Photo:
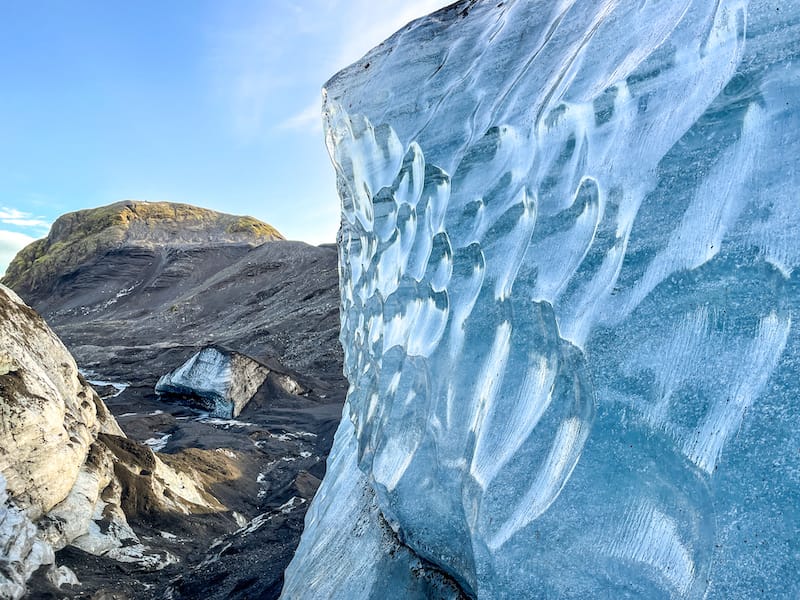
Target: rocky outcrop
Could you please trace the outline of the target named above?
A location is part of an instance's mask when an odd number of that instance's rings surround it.
[[[53,551],[88,533],[101,494],[113,478],[112,459],[97,438],[101,434],[124,436],[115,420],[80,374],[70,354],[39,316],[7,288],[0,286],[0,339],[3,350],[0,359],[0,471],[4,517],[0,526],[6,564],[0,573],[0,588],[6,597],[19,597],[24,593],[26,580],[40,565],[54,563]],[[105,517],[108,522],[127,527],[123,513],[110,511]]]
[[[112,499],[104,514],[119,505],[139,540],[146,544],[160,566],[172,556],[180,560],[157,572],[138,569],[131,577],[116,577],[118,565],[106,554],[99,558],[77,549],[75,541],[55,554],[58,562],[74,570],[85,594],[104,589],[137,598],[160,597],[171,578],[185,575],[187,587],[176,586],[174,598],[197,598],[197,590],[220,589],[217,598],[278,597],[283,571],[299,541],[307,502],[297,502],[286,516],[279,509],[296,496],[309,500],[295,489],[304,472],[319,481],[324,475],[326,457],[337,425],[347,384],[342,375],[342,354],[339,342],[339,305],[337,251],[333,245],[314,246],[289,240],[263,244],[215,243],[182,246],[157,235],[152,240],[91,253],[73,270],[54,274],[36,290],[19,289],[21,297],[40,313],[70,350],[129,438],[150,446],[155,452],[122,453],[119,447],[111,449],[116,479],[123,487],[118,504],[113,486],[99,497]],[[169,402],[153,393],[158,380],[207,347],[227,348],[268,368],[269,374],[235,420],[199,414],[181,402]],[[147,466],[150,455],[181,476],[189,473],[198,490],[209,490],[229,510],[222,512],[181,501],[190,513],[163,506],[162,479],[173,494],[182,484],[162,475],[162,467]],[[212,541],[265,514],[280,514],[247,535],[213,567],[191,570],[208,551]],[[83,548],[101,547],[105,540],[81,540]],[[98,445],[110,446],[110,436],[99,436]],[[36,593],[39,573],[28,585]],[[104,523],[97,524],[101,533],[110,530]],[[247,582],[257,581],[258,595]]]
[[[55,221],[47,238],[34,242],[22,250],[10,264],[2,283],[18,291],[30,302],[32,297],[46,295],[58,278],[71,275],[88,259],[122,248],[151,249],[155,247],[189,248],[198,246],[229,245],[255,246],[265,242],[283,239],[282,235],[273,227],[251,217],[230,215],[189,205],[164,202],[122,201],[107,206],[68,213]]]
[[[70,544],[87,552],[157,570],[175,559],[165,552],[153,552],[143,544],[128,523],[127,515],[155,511],[181,514],[223,511],[227,509],[203,487],[204,480],[190,468],[174,468],[141,443],[128,440],[99,397],[80,374],[72,356],[41,318],[10,290],[0,285],[0,432],[0,546],[3,550],[0,572],[0,596],[16,598],[24,594],[26,580],[40,565],[53,563],[53,552]],[[57,583],[72,581],[69,572],[54,569],[49,579]]]
[[[99,433],[123,435],[116,421],[78,371],[76,364],[67,350],[38,314],[24,304],[17,294],[0,285],[0,336],[3,368],[0,377],[0,471],[6,476],[9,494],[35,519],[49,511],[65,499],[74,486]]]

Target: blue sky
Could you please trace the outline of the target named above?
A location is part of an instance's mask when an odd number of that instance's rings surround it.
[[[49,224],[62,213],[128,199],[185,202],[236,214],[250,214],[274,225],[288,237],[318,243],[334,241],[338,222],[338,207],[332,170],[324,147],[320,116],[320,87],[329,77],[411,20],[448,4],[447,0],[187,0],[120,2],[97,0],[0,2],[0,273],[18,248],[48,232]]]

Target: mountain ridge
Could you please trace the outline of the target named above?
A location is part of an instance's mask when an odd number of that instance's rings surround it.
[[[0,281],[25,296],[37,296],[48,293],[47,284],[57,276],[67,276],[89,258],[122,248],[136,248],[151,249],[158,247],[181,248],[221,245],[241,245],[254,247],[266,242],[286,239],[272,226],[252,217],[232,215],[181,203],[123,200],[109,205],[66,213],[55,221],[47,237],[33,242],[17,253]]]

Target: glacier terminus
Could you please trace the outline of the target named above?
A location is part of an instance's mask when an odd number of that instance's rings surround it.
[[[325,84],[325,137],[336,171],[343,216],[339,242],[343,347],[350,390],[323,484],[309,511],[301,544],[286,574],[283,598],[800,598],[800,2],[755,0],[468,0],[413,22]]]

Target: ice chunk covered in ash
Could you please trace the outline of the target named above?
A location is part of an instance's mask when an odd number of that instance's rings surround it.
[[[204,348],[175,370],[161,377],[155,387],[156,394],[188,397],[210,411],[215,416],[229,419],[237,416],[266,379],[270,371],[267,367],[247,356],[218,347],[214,346]]]
[[[26,594],[26,582],[40,566],[54,563],[54,553],[52,547],[41,539],[35,526],[30,520],[25,512],[9,499],[4,475],[0,472],[0,598],[19,599]]]

